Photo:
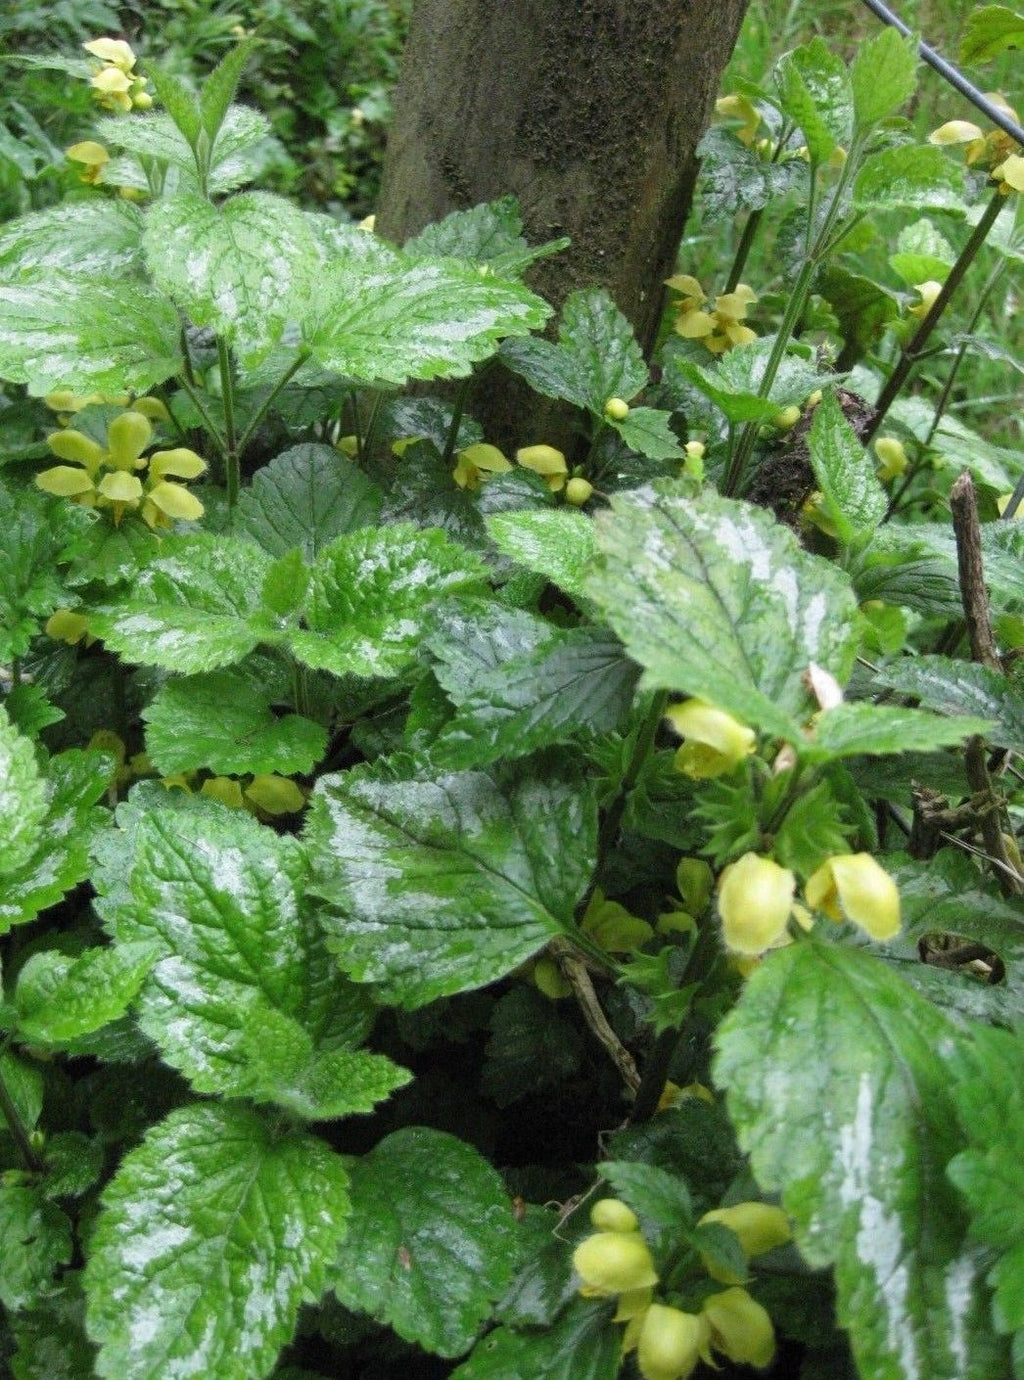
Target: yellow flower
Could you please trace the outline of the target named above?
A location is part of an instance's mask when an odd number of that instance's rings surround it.
[[[200,789],[200,794],[213,799],[231,809],[244,809],[241,783],[235,779],[227,777],[213,777],[204,781]]]
[[[596,1230],[606,1232],[626,1232],[639,1230],[639,1220],[628,1205],[617,1199],[601,1199],[594,1203],[590,1211],[590,1221]]]
[[[127,41],[104,37],[83,43],[82,48],[93,56],[125,73],[130,72],[135,65],[136,56]]]
[[[456,484],[461,488],[473,490],[493,474],[511,471],[512,465],[498,447],[485,443],[476,443],[459,452],[457,463],[452,473]]]
[[[870,854],[862,852],[857,854],[838,855],[827,860],[806,882],[805,895],[809,905],[835,921],[846,919],[858,925],[876,940],[884,941],[893,938],[900,930],[900,897],[895,882]]]
[[[723,870],[719,882],[718,905],[726,947],[734,953],[755,956],[779,944],[786,936],[787,924],[793,905],[796,882],[794,874],[768,858],[749,852]]]
[[[563,974],[557,962],[550,958],[540,958],[534,964],[530,975],[534,984],[540,992],[550,1000],[558,1000],[571,996],[572,986]]]
[[[710,1327],[710,1344],[735,1363],[764,1368],[772,1361],[775,1349],[774,1329],[768,1313],[745,1289],[734,1287],[708,1297],[703,1304],[702,1316]]]
[[[587,503],[594,492],[593,485],[583,477],[575,477],[567,481],[565,492],[565,501],[574,507],[580,507]]]
[[[586,1297],[607,1297],[650,1287],[657,1283],[658,1278],[650,1252],[642,1236],[636,1231],[620,1232],[602,1231],[585,1239],[576,1249],[573,1255],[573,1266],[583,1281],[580,1292]]]
[[[667,285],[685,294],[677,305],[678,317],[674,330],[686,339],[699,339],[713,354],[720,354],[733,346],[748,343],[757,338],[756,332],[744,323],[749,307],[758,301],[757,297],[749,285],[741,283],[730,293],[716,296],[713,313],[705,310],[706,295],[698,280],[686,275],[677,275],[667,280]]]
[[[652,1304],[644,1316],[637,1343],[637,1363],[644,1380],[686,1380],[706,1352],[710,1336],[710,1325],[704,1316],[685,1312],[666,1305]]]
[[[942,289],[942,284],[934,279],[913,286],[919,294],[921,301],[907,309],[910,314],[923,319],[930,311]]]
[[[999,182],[999,190],[1002,195],[1008,195],[1010,191],[1024,192],[1024,156],[1013,154],[1008,157],[998,166],[993,168],[991,175],[993,179]]]
[[[769,1204],[751,1201],[709,1211],[699,1219],[698,1225],[717,1222],[734,1232],[738,1239],[745,1258],[752,1259],[788,1242],[792,1238],[788,1216],[781,1208]],[[727,1271],[719,1272],[705,1259],[705,1266],[711,1276],[721,1282],[735,1284],[738,1280],[732,1277],[726,1278]]]
[[[83,165],[83,170],[79,175],[80,182],[96,186],[102,179],[103,168],[110,160],[110,154],[104,146],[94,141],[88,140],[74,144],[65,150],[65,156],[70,160]]]
[[[641,1289],[626,1291],[618,1296],[616,1310],[612,1320],[616,1322],[630,1322],[634,1319],[641,1319],[650,1306],[654,1290],[650,1287]]]
[[[995,129],[985,133],[974,123],[962,120],[954,120],[945,123],[929,135],[929,142],[937,146],[965,145],[965,154],[968,167],[977,163],[997,164],[1014,154],[1018,147],[1012,136],[1001,129]],[[1017,113],[1000,92],[987,92],[985,97],[1015,123],[1018,119]]]
[[[745,145],[749,147],[754,143],[761,120],[761,115],[751,101],[746,97],[739,95],[728,95],[717,99],[715,106],[716,113],[720,116],[742,120],[742,126],[734,131],[738,139]]]
[[[87,618],[80,613],[67,609],[59,609],[52,614],[45,624],[44,632],[53,639],[63,641],[70,645],[76,645],[87,634]]]
[[[945,123],[931,132],[927,139],[929,143],[939,146],[947,146],[970,142],[984,138],[983,132],[979,126],[966,120],[953,120]]]
[[[710,779],[733,771],[746,756],[754,752],[757,735],[723,710],[699,698],[693,698],[667,707],[665,717],[671,725],[685,740],[675,754],[676,768],[693,779]]]
[[[273,774],[261,774],[253,777],[251,782],[244,792],[246,802],[268,815],[275,817],[300,811],[305,806],[305,797],[299,786],[289,778]]]
[[[529,469],[545,478],[548,488],[553,492],[558,492],[565,487],[568,471],[565,455],[554,447],[544,444],[539,444],[517,449],[515,461],[523,467]]]
[[[891,437],[882,437],[874,442],[874,448],[880,463],[877,474],[880,481],[887,482],[901,475],[906,469],[909,463],[904,446],[898,439]]]

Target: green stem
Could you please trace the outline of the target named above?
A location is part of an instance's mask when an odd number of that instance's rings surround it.
[[[228,345],[222,337],[218,336],[217,341],[218,358],[225,431],[224,435],[225,447],[224,455],[227,498],[229,514],[233,512],[240,490],[240,455],[235,426],[234,389]]]
[[[293,702],[296,713],[305,717],[310,717],[311,704],[308,671],[305,666],[296,661],[292,668],[293,694]]]
[[[226,458],[227,448],[224,438],[201,399],[196,388],[192,386],[184,375],[179,376],[183,387],[199,413],[210,437],[216,446],[222,458]]]
[[[370,449],[375,437],[377,427],[383,407],[384,397],[383,392],[377,392],[372,403],[363,438],[363,449],[361,456],[369,456]]]
[[[352,413],[352,422],[356,443],[356,460],[358,464],[362,464],[364,459],[364,446],[360,408],[359,395],[357,390],[354,388],[349,391],[349,402]]]
[[[266,415],[274,401],[306,361],[311,353],[303,349],[257,409],[238,441],[238,450],[239,456],[244,453],[247,445],[259,424]]]
[[[442,463],[445,467],[450,463],[455,452],[459,430],[472,381],[472,374],[461,381],[457,390],[453,407],[452,417],[442,457]]]
[[[22,681],[22,666],[20,657],[15,656],[12,659],[10,668],[12,688],[20,685]]]
[[[969,340],[965,339],[959,347],[934,411],[933,418],[923,444],[925,448],[929,446],[948,406],[954,384],[967,353]],[[981,291],[976,308],[965,331],[965,336],[970,337],[978,326],[988,300],[1004,271],[1007,261],[1000,257]]]
[[[191,358],[186,329],[183,324],[180,330],[180,347],[183,359],[184,369],[184,375],[188,382],[194,387],[196,386],[196,379]]]
[[[32,1146],[29,1136],[0,1070],[0,1109],[6,1122],[8,1130],[18,1149],[27,1168],[34,1173],[41,1174],[45,1171],[45,1164]],[[0,1053],[8,1051],[10,1045],[10,1037],[0,1047]]]
[[[731,269],[723,293],[728,294],[734,291],[739,282],[763,215],[763,207],[750,213],[738,244]],[[769,163],[775,164],[779,161],[794,127],[787,122],[783,125]]]
[[[1007,201],[997,190],[979,221],[963,250],[951,269],[937,297],[909,343],[904,348],[877,401],[875,412],[863,440],[866,445],[874,436],[919,359],[927,342],[956,290],[985,240],[1000,211]]]

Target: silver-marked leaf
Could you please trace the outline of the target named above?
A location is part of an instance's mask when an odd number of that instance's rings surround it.
[[[700,696],[754,726],[790,739],[810,705],[804,676],[813,661],[844,682],[852,666],[856,643],[853,625],[855,602],[847,577],[834,566],[802,550],[794,536],[761,509],[705,491],[695,498],[687,484],[662,480],[650,487],[613,497],[611,510],[595,520],[602,557],[586,586],[631,657],[645,669],[644,684]]]
[[[346,1175],[341,1159],[322,1142],[299,1131],[280,1132],[240,1104],[199,1104],[182,1107],[149,1130],[143,1143],[126,1156],[104,1194],[85,1273],[88,1333],[100,1347],[96,1373],[111,1380],[169,1380],[171,1376],[247,1380],[270,1373],[280,1348],[291,1339],[301,1303],[319,1300],[345,1232],[349,1206]]]
[[[390,999],[409,1008],[494,981],[537,952],[550,939],[571,929],[573,912],[590,878],[596,838],[596,805],[592,791],[569,766],[546,763],[543,772],[531,772],[518,765],[513,776],[468,772],[427,780],[396,780],[380,769],[365,766],[318,780],[306,826],[307,849],[314,873],[313,890],[341,910],[321,917],[330,943],[345,969],[359,981],[380,983]]]
[[[350,1164],[352,1207],[349,1230],[338,1261],[335,1290],[345,1307],[370,1314],[430,1352],[449,1357],[461,1355],[472,1343],[494,1304],[511,1281],[515,1263],[516,1232],[511,1200],[499,1176],[475,1148],[444,1132],[422,1127],[402,1129],[381,1141],[372,1152]]]
[[[784,407],[802,404],[813,391],[834,381],[834,377],[821,374],[813,362],[793,353],[784,356],[766,397],[761,395],[762,383],[774,342],[769,338],[762,338],[737,347],[727,352],[715,367],[702,366],[678,354],[671,355],[666,365],[667,372],[678,372],[691,385],[707,396],[732,423],[771,420]]]
[[[51,1287],[55,1271],[70,1261],[73,1249],[71,1224],[65,1213],[52,1202],[46,1201],[39,1188],[4,1184],[0,1188],[0,1303],[13,1312],[33,1306],[42,1300]]]
[[[166,161],[186,174],[185,184],[193,184],[195,175],[195,158],[189,143],[169,115],[159,112],[143,115],[134,112],[128,115],[115,115],[97,122],[97,134],[101,142],[121,148],[130,153]],[[232,105],[227,112],[218,134],[211,161],[210,191],[230,191],[231,182],[225,187],[221,176],[231,164],[266,137],[269,131],[269,122],[262,114],[248,106]]]
[[[75,282],[73,289],[61,276],[39,273],[21,276],[16,283],[0,286],[0,377],[26,385],[32,395],[42,395],[62,387],[79,393],[129,391],[142,394],[178,371],[181,365],[179,318],[170,300],[152,287],[128,280]]]
[[[875,473],[875,461],[859,441],[833,394],[822,399],[816,409],[807,439],[811,464],[819,487],[825,498],[840,541],[847,544],[863,532],[872,530],[885,514],[888,498]]]
[[[502,553],[527,569],[544,575],[577,601],[584,597],[585,576],[597,549],[593,520],[581,513],[563,508],[493,514],[486,519],[488,534]]]
[[[632,408],[624,420],[609,423],[630,449],[648,458],[657,460],[680,459],[686,454],[669,425],[670,413],[647,407]]]
[[[382,492],[356,465],[330,445],[306,443],[289,448],[256,472],[251,485],[240,495],[235,522],[235,531],[249,535],[273,556],[280,556],[297,547],[310,564],[335,537],[377,523],[383,500]]]
[[[233,345],[244,367],[256,366],[278,340],[287,321],[300,315],[305,305],[316,260],[314,241],[301,211],[282,198],[264,192],[246,192],[217,206],[196,194],[158,200],[148,213],[144,241],[147,262],[157,286],[171,297],[196,325],[210,327]]]
[[[715,1080],[727,1090],[730,1115],[762,1188],[780,1192],[795,1225],[796,1243],[813,1268],[835,1264],[839,1322],[848,1329],[860,1373],[876,1380],[964,1380],[1004,1380],[1008,1372],[1005,1346],[992,1332],[983,1282],[985,1258],[965,1240],[967,1217],[944,1176],[945,1164],[961,1144],[950,1093],[950,1066],[956,1059],[956,1026],[870,953],[811,940],[771,954],[747,982],[737,1005],[719,1028]]]
[[[61,279],[134,277],[141,269],[141,219],[137,208],[124,201],[97,200],[83,202],[75,199],[20,217],[0,227],[0,272],[7,281],[16,281],[21,275],[38,275],[39,281],[46,281],[47,273]]]
[[[855,180],[853,194],[855,208],[860,211],[906,209],[953,211],[963,215],[965,203],[965,190],[962,169],[937,147],[904,145],[883,150],[866,158]]]
[[[146,749],[152,763],[165,776],[206,767],[214,773],[230,775],[273,773],[284,775],[310,772],[326,750],[327,734],[325,727],[297,714],[274,715],[270,699],[251,678],[225,671],[168,680],[142,712],[146,725]]]
[[[31,955],[20,971],[12,1000],[19,1033],[25,1040],[44,1045],[58,1045],[72,1041],[122,1017],[140,989],[155,959],[156,950],[144,944],[89,948],[76,957],[50,949]]]
[[[1024,751],[1024,695],[1011,686],[1005,675],[979,664],[937,655],[925,655],[917,657],[901,657],[882,668],[874,677],[879,684],[904,694],[915,696],[927,707],[941,713],[974,714],[992,721],[994,725],[989,735],[998,745],[1018,751]]]
[[[166,537],[158,556],[143,569],[130,587],[117,600],[95,606],[89,613],[90,631],[127,660],[186,673],[207,672],[241,660],[262,641],[273,641],[279,635],[269,617],[260,610],[261,585],[272,563],[269,555],[253,543],[241,539],[203,533],[183,538]]]
[[[414,663],[428,613],[439,598],[459,593],[482,593],[485,568],[477,555],[450,541],[439,529],[419,529],[407,524],[395,524],[380,528],[366,528],[338,538],[321,553],[314,568],[305,614],[307,629],[291,631],[288,638],[298,659],[315,669],[367,677],[400,675]]]
[[[467,209],[453,212],[440,221],[428,226],[404,245],[404,252],[411,257],[454,257],[476,263],[486,263],[498,276],[520,276],[531,263],[567,247],[571,241],[563,237],[532,248],[522,236],[523,226],[517,199],[512,195]]]
[[[328,268],[318,282],[315,304],[304,324],[304,335],[315,359],[324,367],[365,384],[402,384],[409,378],[461,377],[470,373],[473,364],[493,354],[502,336],[523,335],[542,326],[552,311],[543,300],[519,284],[493,277],[452,260],[402,262],[393,269],[375,270],[344,260]]]
[[[829,159],[837,147],[849,149],[854,127],[854,96],[847,63],[831,50],[820,36],[784,55],[775,66],[774,76],[784,113],[800,127],[813,164]]]
[[[46,785],[38,767],[32,742],[11,723],[5,707],[0,703],[0,838],[2,845],[0,852],[0,877],[17,870],[29,860],[39,840],[40,827],[47,813],[48,803]]]

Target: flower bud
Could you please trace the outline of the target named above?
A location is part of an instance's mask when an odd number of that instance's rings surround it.
[[[132,99],[134,107],[140,110],[148,110],[152,108],[153,104],[153,98],[146,90],[141,90],[133,95]]]
[[[735,1363],[764,1368],[772,1361],[775,1349],[774,1329],[768,1312],[743,1288],[734,1287],[708,1297],[704,1302],[702,1313],[710,1328],[711,1345]]]
[[[590,1210],[590,1222],[599,1232],[626,1232],[639,1230],[639,1220],[626,1204],[616,1199],[603,1199],[596,1202]]]
[[[583,477],[574,477],[567,482],[565,490],[565,499],[570,505],[578,507],[582,506],[589,501],[593,493],[593,485]]]
[[[829,859],[806,881],[805,894],[808,904],[834,920],[847,919],[864,929],[872,938],[882,941],[893,938],[900,930],[900,897],[895,882],[870,854],[862,853],[836,856]]]
[[[778,944],[786,934],[788,918],[792,910],[796,883],[794,874],[768,858],[749,852],[723,870],[719,882],[718,905],[726,947],[735,953],[754,956]]]
[[[772,426],[781,432],[791,430],[801,416],[800,409],[796,404],[792,404],[783,409],[772,418]]]
[[[534,984],[540,992],[550,1000],[559,1000],[571,995],[572,987],[555,961],[549,958],[540,958],[534,965],[531,976]]]
[[[69,645],[74,645],[84,637],[87,631],[87,618],[82,614],[65,608],[55,611],[46,622],[44,630],[49,637],[66,642]]]
[[[927,316],[939,295],[943,285],[934,279],[913,286],[920,296],[920,302],[908,308],[910,314],[923,319]]]
[[[905,471],[909,463],[904,446],[897,438],[885,436],[878,439],[873,443],[876,455],[881,463],[878,472],[878,477],[884,482],[897,477]]]
[[[605,415],[611,420],[618,421],[622,421],[628,416],[630,409],[628,403],[623,399],[616,397],[611,397],[606,402],[604,406]]]
[[[686,911],[695,916],[700,916],[706,908],[710,899],[714,884],[714,877],[710,865],[702,859],[694,857],[682,857],[676,866],[676,885]]]
[[[745,757],[754,751],[756,740],[754,731],[741,724],[728,713],[697,697],[667,707],[665,716],[674,729],[687,741],[676,752],[675,767],[693,779],[709,779],[733,771]]]
[[[652,1304],[644,1317],[637,1344],[637,1363],[644,1380],[685,1380],[693,1371],[707,1348],[710,1332],[709,1324],[703,1316],[685,1312],[666,1305]]]
[[[299,786],[290,778],[274,774],[261,774],[255,776],[244,792],[245,799],[268,815],[275,816],[298,812],[304,808],[306,798]]]
[[[690,441],[685,444],[685,457],[682,468],[683,472],[698,480],[703,480],[705,471],[704,460],[706,447],[702,441]]]
[[[739,1239],[741,1248],[748,1259],[756,1257],[788,1242],[792,1238],[788,1216],[780,1207],[764,1203],[751,1201],[709,1211],[700,1218],[698,1225],[710,1222],[717,1222],[734,1232]]]
[[[1006,195],[1009,191],[1024,192],[1024,157],[1013,153],[997,166],[992,169],[991,177],[1000,183],[999,191]]]
[[[619,1232],[601,1231],[580,1243],[573,1255],[573,1266],[583,1281],[582,1293],[589,1297],[605,1297],[653,1286],[658,1278],[649,1249],[638,1231]]]

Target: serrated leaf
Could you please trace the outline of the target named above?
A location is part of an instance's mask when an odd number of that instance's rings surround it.
[[[894,28],[886,27],[868,41],[859,43],[850,71],[856,126],[862,131],[896,112],[915,92],[917,85],[916,69],[917,61],[916,44],[912,38],[902,35]]]
[[[267,611],[278,618],[285,619],[298,613],[308,594],[311,576],[301,551],[296,547],[274,561],[263,580],[261,588],[261,603]]]
[[[7,1309],[16,1311],[38,1304],[49,1290],[55,1270],[70,1261],[72,1253],[71,1222],[62,1210],[44,1198],[37,1188],[0,1185],[0,1300]]]
[[[875,674],[875,679],[880,685],[920,699],[923,705],[938,712],[978,715],[994,723],[989,736],[1001,746],[1024,752],[1024,697],[1011,687],[1005,675],[978,664],[941,656],[926,656],[904,657],[888,664]]]
[[[548,940],[571,929],[574,908],[589,881],[596,838],[596,806],[590,787],[567,765],[551,763],[542,773],[517,766],[514,776],[468,772],[427,780],[393,780],[386,771],[365,767],[319,779],[306,822],[306,846],[314,874],[314,891],[345,912],[323,915],[325,931],[344,968],[360,982],[378,982],[396,1004],[411,1007],[497,980],[537,952]]]
[[[1024,16],[1004,6],[992,5],[973,10],[968,16],[964,36],[961,43],[960,60],[964,65],[970,66],[989,61],[1004,51],[1024,47]]]
[[[966,196],[962,170],[939,147],[901,145],[870,155],[865,159],[855,179],[853,193],[854,206],[859,211],[908,209],[953,211],[963,214]]]
[[[147,262],[156,285],[177,303],[195,325],[212,328],[234,347],[244,367],[255,367],[279,340],[286,322],[302,313],[316,260],[314,242],[302,212],[284,199],[264,192],[245,192],[217,206],[199,195],[182,195],[157,201],[148,213],[144,241]]]
[[[680,459],[686,454],[670,426],[670,413],[647,407],[632,408],[624,421],[611,421],[610,424],[630,449],[648,458],[657,460]]]
[[[1003,1333],[1024,1332],[1024,1205],[1020,1191],[1020,1147],[1024,1129],[1024,1037],[1019,1033],[975,1026],[971,1059],[958,1069],[953,1096],[962,1131],[969,1147],[953,1157],[947,1168],[948,1176],[967,1199],[972,1212],[971,1235],[1000,1254],[986,1279],[994,1291],[992,1310],[996,1329]]]
[[[0,377],[26,385],[30,394],[39,396],[62,387],[81,393],[129,391],[143,394],[178,371],[182,363],[179,348],[180,322],[172,303],[157,290],[139,282],[92,280],[75,284],[73,291],[64,281],[44,272],[20,277],[17,283],[0,286]]]
[[[88,1335],[100,1345],[96,1374],[115,1380],[168,1380],[168,1376],[216,1376],[218,1380],[247,1380],[269,1373],[279,1350],[292,1337],[301,1303],[319,1299],[343,1237],[349,1208],[346,1174],[341,1160],[320,1141],[298,1131],[280,1133],[240,1104],[197,1104],[178,1109],[148,1132],[143,1144],[126,1156],[104,1193],[85,1273]]]
[[[847,65],[837,54],[833,53],[820,37],[815,37],[811,42],[784,55],[775,66],[774,75],[784,114],[799,126],[813,163],[829,160],[837,147],[849,149],[854,123],[854,94]]]
[[[17,870],[29,860],[39,840],[40,827],[48,809],[46,786],[38,767],[32,742],[11,723],[5,708],[0,703],[0,836],[3,840],[3,848],[0,854],[0,877]]]
[[[394,677],[408,670],[415,661],[427,614],[439,598],[459,593],[483,593],[484,566],[475,554],[452,542],[439,529],[417,529],[405,523],[366,529],[339,537],[321,553],[313,570],[311,588],[305,612],[306,629],[290,632],[290,643],[297,658],[313,668],[366,677]]]
[[[490,515],[486,520],[488,534],[501,552],[527,569],[544,575],[578,602],[583,597],[586,572],[597,550],[593,521],[582,513],[560,509]]]
[[[141,988],[155,958],[155,950],[143,944],[107,948],[93,947],[76,956],[49,949],[31,955],[19,972],[12,1002],[20,1037],[44,1045],[61,1045],[90,1033],[122,1017]]]
[[[355,465],[331,446],[316,443],[298,445],[285,451],[257,471],[250,486],[242,492],[236,511],[235,531],[249,535],[273,556],[282,556],[297,547],[311,564],[325,547],[337,536],[373,525],[378,520],[383,500],[382,491]]]
[[[54,1133],[48,1138],[44,1151],[45,1175],[41,1185],[43,1193],[50,1199],[65,1197],[81,1197],[99,1180],[104,1168],[104,1148],[98,1139],[91,1139],[80,1131]]]
[[[834,1263],[840,1323],[848,1329],[860,1372],[877,1380],[957,1380],[966,1375],[995,1380],[1005,1374],[1005,1357],[988,1324],[981,1257],[964,1240],[966,1221],[955,1196],[942,1182],[945,1163],[958,1147],[949,1088],[949,1065],[956,1027],[869,953],[808,940],[770,955],[745,985],[740,1001],[719,1028],[715,1079],[728,1093],[730,1115],[761,1186],[779,1192],[794,1221],[796,1242],[812,1268]]]
[[[498,999],[490,1022],[490,1037],[487,1043],[481,1081],[482,1090],[502,1108],[572,1076],[579,1069],[584,1053],[583,1042],[574,1025],[561,1013],[557,1004],[525,985],[518,985]]]
[[[434,671],[457,711],[437,737],[430,752],[440,764],[453,767],[483,765],[504,756],[519,757],[546,746],[614,728],[629,710],[639,672],[624,655],[618,641],[590,627],[562,630],[522,612],[495,605],[482,609],[446,610],[436,620],[437,631],[426,642],[441,664]]]
[[[401,262],[392,269],[378,269],[343,260],[329,267],[318,282],[315,306],[304,323],[304,336],[313,356],[322,366],[364,384],[403,384],[409,379],[465,377],[474,364],[492,354],[502,336],[523,335],[542,326],[552,311],[541,299],[517,283],[482,275],[480,271],[452,260]]]
[[[35,1128],[42,1110],[43,1100],[43,1080],[41,1070],[36,1062],[31,1062],[4,1047],[0,1052],[0,1074],[6,1087],[14,1109],[23,1127],[30,1131]],[[6,1129],[8,1125],[5,1113],[0,1109],[0,1128]]]
[[[630,324],[604,288],[574,290],[566,300],[562,311],[557,344],[536,337],[505,343],[500,358],[539,393],[573,403],[603,418],[605,402],[614,397],[630,400],[648,383],[648,372]]]
[[[734,216],[742,210],[758,210],[777,202],[806,181],[807,168],[802,160],[792,158],[778,164],[765,160],[757,150],[746,147],[730,130],[713,126],[704,135],[698,148],[701,164],[699,188],[703,215],[709,222],[716,223]]]
[[[503,1326],[494,1330],[478,1343],[468,1359],[452,1373],[451,1380],[614,1380],[619,1373],[621,1358],[621,1328],[611,1323],[611,1309],[595,1300],[575,1299],[551,1326],[542,1330],[517,1331]]]
[[[117,940],[142,940],[156,947],[159,955],[137,1005],[140,1028],[158,1045],[166,1061],[183,1072],[198,1091],[277,1100],[277,1089],[267,1081],[259,1060],[254,1067],[246,1058],[255,1051],[248,1026],[264,1010],[294,1020],[314,1045],[330,1049],[358,1044],[366,1035],[371,1018],[363,994],[335,974],[315,921],[302,906],[304,870],[293,840],[278,835],[242,812],[222,810],[211,819],[203,813],[157,812],[145,817],[138,830],[129,880],[135,910],[115,918]]]
[[[256,45],[255,37],[250,36],[241,40],[224,56],[211,73],[205,77],[200,94],[200,121],[212,147],[216,147],[217,137],[246,65]]]
[[[7,281],[15,282],[21,275],[37,277],[44,282],[48,273],[62,279],[135,277],[141,269],[141,219],[138,209],[123,201],[94,200],[90,201],[73,200],[17,218],[0,228],[0,272]]]
[[[453,212],[440,221],[428,226],[404,244],[404,251],[410,258],[435,257],[455,257],[475,263],[487,263],[497,275],[519,276],[534,260],[559,251],[570,244],[568,238],[555,239],[531,248],[521,234],[523,228],[518,201],[514,196],[507,196],[466,210]]]
[[[274,715],[270,707],[272,700],[252,679],[232,672],[214,672],[203,675],[176,678],[166,682],[144,710],[147,754],[159,772],[166,776],[206,767],[215,774],[232,775],[272,773],[284,775],[310,772],[326,750],[327,734],[325,727],[297,714]]]
[[[95,1351],[84,1334],[84,1302],[79,1275],[65,1273],[59,1286],[52,1287],[34,1308],[23,1311],[9,1321],[17,1349],[9,1361],[14,1380],[93,1380]]]
[[[887,494],[875,474],[875,461],[865,449],[845,416],[834,394],[829,394],[817,405],[807,440],[810,461],[819,487],[825,498],[840,541],[847,545],[861,534],[873,530],[885,514],[888,504]]]
[[[447,1357],[460,1356],[473,1342],[493,1303],[510,1283],[514,1266],[515,1232],[511,1201],[497,1173],[473,1147],[444,1132],[413,1126],[386,1137],[372,1152],[351,1164],[352,1215],[337,1266],[336,1293],[346,1307],[369,1314],[428,1351]]]
[[[635,1161],[606,1161],[597,1166],[598,1174],[610,1183],[617,1196],[627,1203],[640,1218],[659,1230],[670,1230],[678,1236],[684,1235],[694,1223],[693,1205],[685,1180],[657,1166]]]
[[[766,397],[761,395],[761,386],[774,342],[768,337],[731,349],[715,367],[702,366],[677,354],[670,357],[667,368],[670,373],[677,372],[691,385],[707,396],[732,423],[770,420],[784,407],[802,404],[811,393],[835,379],[820,374],[813,362],[792,354],[784,356]]]
[[[892,598],[890,602],[907,603],[912,607],[960,614],[962,610],[959,592],[956,541],[951,526],[941,523],[924,523],[905,526],[892,524],[879,528],[873,539],[871,552],[899,553],[904,559],[920,565],[922,581],[918,588],[908,592],[909,598]],[[981,539],[986,581],[993,607],[997,611],[1003,610],[1013,601],[1024,599],[1024,529],[1017,523],[991,522],[982,525]],[[879,597],[869,592],[858,583],[858,591],[863,599]],[[897,580],[901,573],[898,568],[893,573]]]
[[[687,484],[661,480],[649,488],[613,496],[611,510],[596,519],[598,542],[604,555],[586,585],[631,658],[644,667],[644,684],[702,697],[749,724],[790,739],[808,704],[804,676],[812,660],[845,682],[855,653],[854,598],[846,577],[833,566],[803,551],[790,531],[759,509],[706,491],[694,499]]]
[[[104,822],[105,813],[94,805],[107,787],[111,767],[110,758],[99,752],[70,750],[51,759],[46,776],[48,800],[47,813],[41,823],[39,839],[27,860],[0,880],[0,934],[6,933],[12,926],[33,920],[42,910],[60,900],[63,894],[89,875],[88,852],[93,838]]]
[[[199,99],[195,91],[173,72],[155,64],[148,64],[147,73],[152,82],[157,100],[163,105],[169,118],[191,148],[195,149],[201,127]],[[149,123],[153,120],[158,117],[149,116]]]
[[[272,562],[269,556],[254,544],[238,538],[203,533],[183,538],[166,538],[157,557],[142,570],[132,585],[117,600],[95,606],[88,612],[90,631],[127,660],[187,673],[207,672],[241,660],[262,641],[274,641],[276,632],[268,616],[261,614],[259,600],[262,582]]]
[[[195,157],[189,143],[169,115],[159,112],[142,115],[135,113],[114,116],[97,121],[97,137],[105,144],[110,144],[142,157],[152,157],[165,161],[182,170],[184,186],[199,191],[195,179]],[[211,161],[209,191],[223,192],[231,189],[236,171],[231,166],[247,150],[266,137],[270,124],[263,115],[250,107],[234,105],[229,108],[219,132]]]
[[[830,264],[817,278],[815,288],[831,305],[836,315],[845,345],[862,355],[878,340],[886,326],[900,315],[900,305],[895,294],[866,276],[850,272],[840,265]],[[913,281],[924,281],[919,277]]]
[[[992,726],[991,720],[972,716],[941,716],[924,710],[873,704],[867,701],[843,702],[817,717],[813,742],[815,750],[833,757],[844,757],[862,755],[883,755],[908,751],[931,751],[958,744],[971,735],[986,733]]]
[[[66,593],[59,569],[82,528],[90,525],[83,509],[64,500],[47,498],[37,490],[17,490],[0,484],[0,526],[5,538],[5,558],[0,564],[0,664],[7,665],[15,658],[23,658],[46,618],[61,605],[71,601]]]

